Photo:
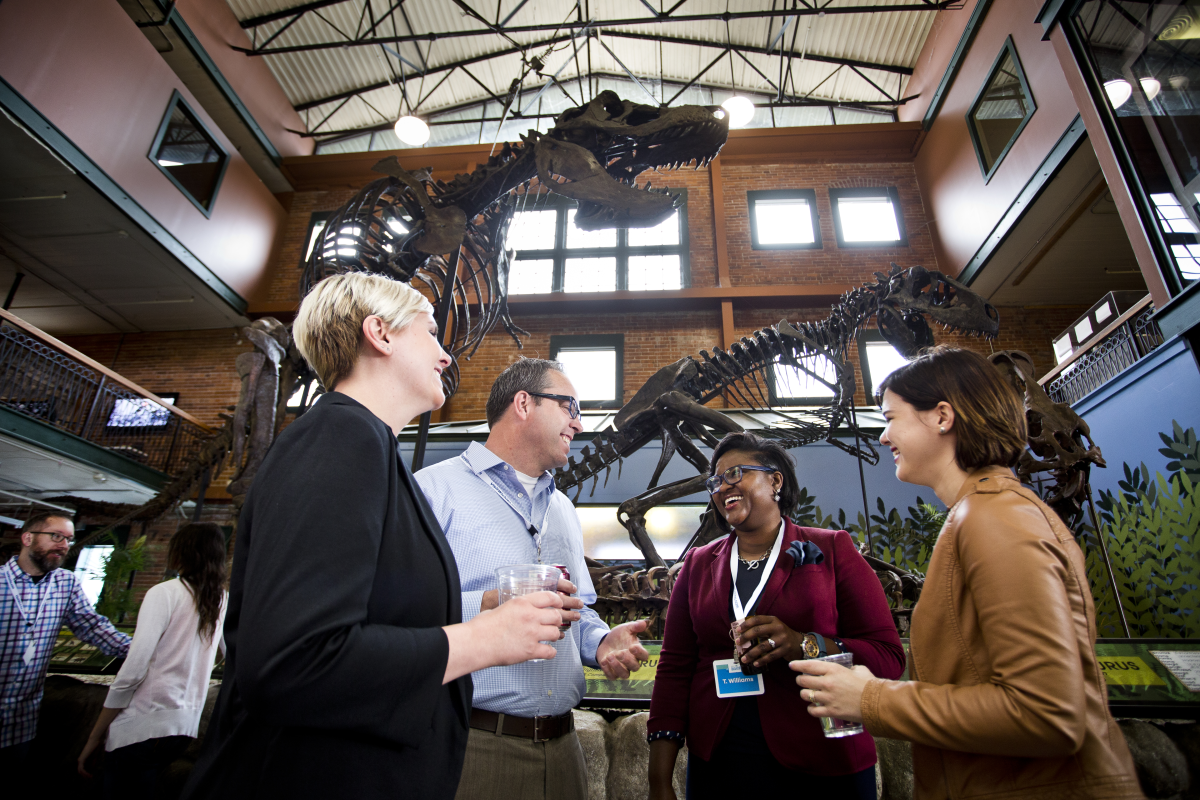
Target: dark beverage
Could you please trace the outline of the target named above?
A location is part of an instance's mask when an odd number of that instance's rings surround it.
[[[562,579],[571,580],[570,570],[564,565],[551,565],[559,570],[562,574]],[[570,629],[572,624],[568,623],[559,626],[560,632],[567,633]]]

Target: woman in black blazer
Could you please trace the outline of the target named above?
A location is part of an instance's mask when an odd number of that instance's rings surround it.
[[[375,275],[348,274],[331,277],[314,287],[301,306],[293,329],[298,347],[330,391],[280,435],[261,466],[240,517],[224,636],[227,649],[224,681],[199,760],[183,796],[190,798],[454,798],[466,746],[471,698],[470,671],[555,655],[554,647],[538,643],[557,639],[563,597],[547,592],[514,601],[460,624],[460,590],[454,556],[412,475],[399,456],[395,434],[416,415],[443,405],[440,373],[448,364],[428,302],[410,286]]]

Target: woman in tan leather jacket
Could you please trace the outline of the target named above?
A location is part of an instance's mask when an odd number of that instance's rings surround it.
[[[791,662],[810,714],[862,721],[872,735],[912,741],[916,798],[926,799],[986,797],[990,800],[1070,798],[1142,798],[1124,737],[1108,712],[1106,685],[1095,654],[1095,614],[1082,553],[1065,525],[1033,492],[1020,485],[1010,470],[1024,449],[1027,433],[1022,401],[981,355],[960,349],[937,348],[891,374],[881,384],[881,407],[888,424],[880,441],[891,449],[899,480],[930,487],[950,510],[931,558],[925,585],[912,617],[910,681],[877,680],[865,667],[846,668],[818,661]]]

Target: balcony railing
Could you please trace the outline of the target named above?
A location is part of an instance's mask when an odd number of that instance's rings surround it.
[[[0,310],[0,404],[173,477],[181,471],[196,454],[202,442],[215,433],[199,420],[10,313]]]
[[[1152,318],[1154,311],[1149,295],[1115,320],[1085,349],[1076,352],[1039,381],[1054,401],[1068,404],[1072,404],[1109,381],[1157,348],[1164,338]]]

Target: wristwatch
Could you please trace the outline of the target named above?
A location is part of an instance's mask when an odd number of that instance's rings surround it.
[[[827,649],[825,638],[821,635],[814,632],[810,632],[803,635],[801,647],[806,659],[824,658],[827,654]]]

